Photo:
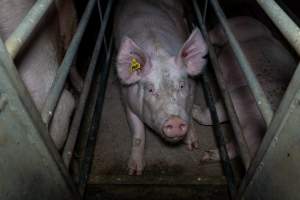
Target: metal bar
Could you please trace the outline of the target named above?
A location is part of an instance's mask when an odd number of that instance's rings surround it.
[[[55,1],[53,0],[38,0],[30,10],[26,16],[20,24],[16,29],[9,37],[5,42],[5,44],[9,53],[13,60],[15,58],[19,51],[26,42],[30,37],[31,34],[35,28],[47,11],[52,3]]]
[[[290,133],[287,131],[282,131],[283,127],[286,126],[286,123],[289,117],[293,114],[293,110],[299,106],[300,99],[298,94],[298,98],[296,93],[299,93],[300,87],[300,63],[299,63],[286,91],[278,109],[275,114],[274,119],[270,125],[257,153],[248,170],[242,183],[238,193],[239,197],[240,197],[245,193],[249,186],[253,185],[253,180],[257,174],[261,171],[264,166],[263,160],[267,154],[269,150],[277,145],[279,138],[279,134],[283,134],[287,137]],[[294,125],[294,127],[289,127],[290,131],[296,130],[297,134],[299,133],[299,123]],[[291,138],[292,141],[297,138]],[[299,120],[299,116],[295,116],[298,118]],[[281,171],[277,173],[283,173]],[[286,198],[289,199],[294,199],[292,198]],[[294,168],[290,170],[295,170]]]
[[[70,162],[72,158],[74,148],[77,138],[81,121],[83,116],[83,114],[87,99],[90,89],[96,65],[99,57],[100,51],[101,50],[105,35],[105,32],[110,15],[112,6],[112,4],[110,4],[105,13],[104,19],[102,22],[101,26],[96,42],[93,52],[84,83],[84,86],[80,97],[78,106],[75,113],[71,126],[70,131],[62,156],[66,166],[69,167]]]
[[[97,0],[89,0],[83,15],[81,19],[76,32],[71,42],[63,60],[62,63],[58,69],[54,81],[50,90],[46,101],[43,107],[42,114],[42,118],[44,122],[47,126],[52,117],[57,104],[57,103],[62,91],[73,61],[75,56],[77,52],[83,35],[91,15],[95,4]]]
[[[214,177],[214,176],[201,177],[194,175],[182,175],[178,174],[177,176],[166,176],[153,174],[143,175],[142,178],[138,176],[120,175],[110,175],[102,174],[99,176],[93,177],[93,180],[88,185],[116,185],[130,186],[141,185],[146,186],[144,185],[155,186],[153,185],[162,186],[169,186],[167,187],[174,186],[205,186],[205,185],[209,187],[222,186],[226,187],[226,180],[224,176],[218,176]]]
[[[203,76],[203,85],[202,83],[205,98],[209,108],[213,124],[213,128],[215,133],[215,136],[220,155],[222,162],[223,171],[227,181],[229,192],[232,200],[236,196],[237,190],[237,186],[232,167],[228,154],[225,141],[224,134],[220,126],[220,125],[215,105],[215,101],[213,95],[209,86],[209,82],[207,73],[205,72]]]
[[[203,16],[203,20],[202,20],[205,25],[206,20],[208,5],[208,0],[205,0],[204,7]]]
[[[269,125],[271,121],[273,116],[273,112],[270,104],[266,97],[266,96],[251,67],[237,40],[231,30],[229,26],[225,15],[217,0],[210,0],[210,2],[212,6],[215,11],[218,18],[228,38],[229,43],[242,70],[243,71],[247,81],[250,88],[256,101],[256,103],[267,125]]]
[[[300,29],[297,25],[282,9],[274,0],[257,0],[258,3],[263,9],[277,27],[293,47],[300,56]]]
[[[104,100],[107,82],[111,63],[111,58],[113,46],[113,39],[111,39],[108,53],[106,57],[106,60],[100,73],[99,79],[98,80],[99,82],[97,90],[96,89],[98,99],[97,100],[93,114],[92,120],[90,128],[88,135],[88,139],[85,148],[83,163],[80,170],[79,185],[79,189],[82,195],[83,194],[84,194],[90,171],[96,142],[97,138],[97,135],[101,119],[101,115],[103,107]],[[112,0],[108,2],[112,4],[113,0]]]
[[[40,196],[46,194],[54,188],[58,191],[53,194],[55,199],[58,192],[66,189],[72,193],[77,193],[75,186],[70,177],[55,146],[52,141],[49,134],[40,117],[39,113],[32,100],[29,93],[20,78],[15,66],[6,49],[2,41],[0,40],[0,112],[1,117],[0,120],[0,136],[4,142],[1,143],[0,148],[1,155],[0,164],[1,168],[0,175],[5,182],[0,184],[6,188],[3,190],[7,190],[11,181],[14,189],[25,190],[18,194],[16,190],[10,195],[23,195],[23,198],[16,199],[26,199],[24,194],[29,193],[28,188],[28,181],[32,180],[32,186],[37,183],[40,183],[40,186],[45,185],[42,187],[37,186],[36,191],[32,193],[32,196]],[[7,191],[3,191],[1,186],[0,188],[0,199],[5,199],[1,195],[7,194]],[[44,198],[26,198],[29,199],[46,199]],[[41,191],[46,187],[48,191]],[[69,192],[65,191],[65,198]],[[15,170],[19,167],[23,168],[19,170]],[[15,187],[17,182],[19,187]],[[2,177],[8,176],[6,179]],[[23,182],[25,178],[26,182]],[[39,189],[41,189],[39,194]]]
[[[216,54],[214,48],[210,43],[208,33],[202,19],[201,13],[198,5],[195,0],[193,0],[193,6],[195,10],[197,19],[199,23],[201,31],[204,37],[207,42],[209,53],[209,54],[212,64],[213,69],[217,79],[218,84],[220,88],[222,95],[223,96],[229,118],[234,131],[235,137],[237,141],[241,155],[243,163],[246,169],[249,165],[250,164],[251,158],[250,152],[244,137],[243,137],[242,133],[242,129],[240,125],[229,93],[226,87],[225,81],[224,81],[221,68],[220,68]]]

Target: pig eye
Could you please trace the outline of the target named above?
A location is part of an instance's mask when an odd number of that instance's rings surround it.
[[[154,86],[151,84],[150,83],[147,87],[148,92],[152,94],[154,93]]]
[[[185,86],[185,85],[184,81],[180,81],[179,85],[179,89],[183,89]]]

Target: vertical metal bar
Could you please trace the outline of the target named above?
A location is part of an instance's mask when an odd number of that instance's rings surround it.
[[[47,11],[52,3],[55,1],[53,0],[38,0],[30,10],[26,16],[20,24],[16,29],[9,37],[5,42],[5,44],[9,53],[13,60],[15,58],[19,51],[26,42],[35,28]]]
[[[263,165],[262,161],[266,155],[267,151],[273,146],[277,144],[278,140],[278,135],[286,124],[287,118],[291,115],[294,108],[296,107],[291,104],[296,100],[296,104],[299,104],[300,100],[295,99],[297,94],[300,89],[300,63],[299,63],[286,91],[278,109],[275,114],[274,119],[270,125],[260,147],[245,176],[239,190],[238,195],[240,197],[242,197],[251,183],[257,173],[262,169]],[[294,127],[288,127],[292,130],[296,128],[297,131],[300,129],[296,127],[300,124],[294,124]],[[289,132],[282,132],[281,134],[289,135]],[[292,170],[297,170],[296,168]],[[277,172],[280,173],[282,172]]]
[[[229,93],[226,87],[225,81],[224,81],[221,68],[220,68],[216,54],[214,48],[211,44],[209,40],[208,33],[202,19],[201,13],[198,5],[195,0],[193,0],[193,6],[195,10],[197,19],[199,23],[201,31],[204,37],[207,42],[209,53],[210,59],[211,57],[212,66],[216,76],[218,84],[225,102],[226,108],[227,109],[231,124],[233,128],[235,136],[236,139],[240,150],[243,163],[246,169],[249,165],[250,164],[251,158],[250,152],[244,137],[243,137],[242,133],[242,129],[239,123],[239,121],[235,112],[233,104]]]
[[[70,162],[72,158],[74,148],[78,134],[79,129],[83,114],[86,102],[90,89],[94,73],[102,46],[108,21],[109,20],[112,7],[112,4],[110,3],[107,8],[105,14],[104,19],[102,22],[93,52],[84,83],[84,86],[80,97],[78,106],[75,113],[71,126],[70,133],[63,152],[62,156],[66,166],[69,167]]]
[[[229,191],[230,193],[231,199],[234,199],[236,195],[236,182],[233,171],[232,167],[228,154],[225,141],[224,134],[220,126],[220,125],[215,105],[215,101],[212,93],[210,88],[209,87],[209,82],[207,73],[205,72],[203,76],[203,84],[202,84],[207,103],[209,108],[212,120],[214,125],[213,126],[214,131],[217,144],[222,162],[223,170],[226,177],[227,182]]]
[[[300,29],[297,25],[282,9],[274,0],[257,0],[258,3],[263,9],[277,27],[289,42],[294,48],[298,54],[299,56],[300,54]]]
[[[84,156],[83,163],[80,169],[79,185],[79,189],[82,195],[83,194],[84,194],[86,186],[88,180],[94,153],[98,130],[99,128],[101,118],[106,88],[109,73],[110,69],[112,53],[113,49],[113,39],[111,39],[108,53],[106,57],[106,60],[103,66],[98,80],[99,82],[97,90],[96,89],[98,99],[97,100],[93,114],[92,120],[88,136],[88,138],[87,142],[85,146],[85,151]],[[109,1],[113,3],[113,0]]]
[[[73,38],[62,62],[62,63],[58,69],[54,81],[50,90],[46,101],[43,107],[42,114],[42,118],[44,122],[47,126],[51,119],[62,91],[73,61],[75,56],[77,52],[83,35],[91,15],[95,4],[97,0],[89,0],[83,15],[81,19],[76,32]]]
[[[205,25],[206,20],[208,5],[208,0],[205,0],[204,8],[203,15],[203,22]]]
[[[266,96],[251,67],[237,40],[231,30],[228,24],[226,17],[219,4],[217,0],[210,0],[212,6],[215,11],[218,18],[228,38],[229,43],[239,63],[242,70],[243,71],[247,81],[250,88],[256,101],[256,103],[267,125],[269,125],[271,121],[273,116],[273,112],[269,102],[266,97]]]

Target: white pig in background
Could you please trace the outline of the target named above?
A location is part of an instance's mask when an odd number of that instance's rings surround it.
[[[130,158],[128,164],[130,175],[139,175],[143,172],[144,164],[145,124],[163,137],[166,141],[173,142],[177,142],[184,139],[190,150],[198,147],[198,141],[191,125],[191,111],[194,99],[194,86],[196,82],[191,78],[201,73],[206,63],[206,59],[204,57],[207,53],[207,47],[199,30],[195,29],[188,37],[188,30],[183,17],[183,6],[180,0],[120,0],[115,19],[115,27],[114,32],[118,51],[117,60],[117,73],[122,85],[122,96],[130,128],[133,134],[132,148]]]

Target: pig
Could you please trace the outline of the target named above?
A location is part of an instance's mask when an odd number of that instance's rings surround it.
[[[141,175],[145,165],[144,158],[145,130],[145,124],[162,137],[167,142],[175,143],[184,140],[190,150],[198,147],[198,140],[191,124],[191,111],[193,103],[195,82],[193,78],[202,72],[206,62],[207,47],[200,32],[196,27],[188,37],[188,28],[184,18],[184,12],[181,1],[171,0],[124,0],[119,2],[119,6],[116,12],[114,32],[118,52],[117,56],[116,71],[121,83],[121,91],[128,122],[130,129],[133,134],[131,154],[128,163],[129,175]]]
[[[296,61],[292,54],[273,36],[268,28],[260,22],[250,17],[242,16],[229,19],[229,24],[249,62],[269,101],[273,110],[276,110],[292,76],[296,65]],[[229,92],[245,139],[250,153],[250,157],[254,157],[259,147],[267,128],[243,73],[236,59],[219,24],[209,32],[209,36],[210,40],[215,47],[218,53],[218,61],[226,84],[226,88]],[[219,154],[217,150],[208,150],[201,161],[220,160]],[[199,116],[196,118],[200,124],[212,124],[210,116],[204,114],[209,112],[204,112],[200,113],[195,111]],[[227,148],[230,158],[234,158],[237,154],[236,147],[233,143],[228,143]],[[218,116],[225,116],[225,109],[217,106]]]
[[[61,36],[60,25],[58,17],[52,17],[57,15],[55,4],[53,4],[49,14],[45,18],[34,33],[34,36],[29,40],[29,45],[22,49],[22,50],[14,61],[18,69],[20,76],[29,92],[35,104],[39,111],[42,111],[43,106],[53,83],[56,72],[61,60],[64,45],[62,41]],[[75,104],[75,100],[72,94],[66,89],[64,89],[57,105],[53,118],[49,127],[49,132],[58,150],[62,148],[67,135],[70,120]],[[36,1],[34,0],[2,0],[0,3],[0,33],[1,39],[5,41],[9,36],[17,27]],[[66,37],[68,27],[74,26],[74,23],[64,22],[65,31],[63,31],[63,35]],[[57,10],[63,11],[61,10],[69,11],[65,9],[64,3],[62,3],[58,6]],[[67,3],[73,3],[68,0]],[[58,16],[63,16],[62,14]]]

